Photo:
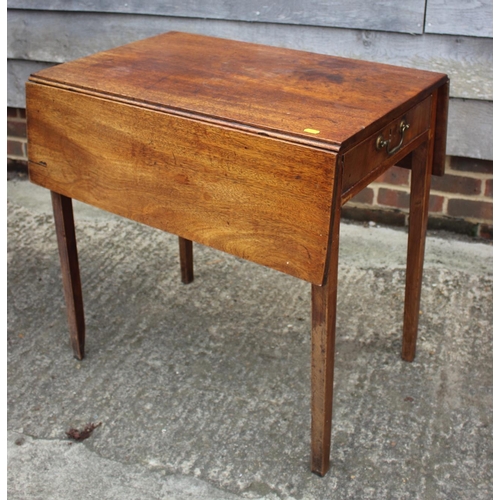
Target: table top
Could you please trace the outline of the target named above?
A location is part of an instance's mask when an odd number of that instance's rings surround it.
[[[447,81],[446,75],[431,72],[242,42],[177,32],[169,32],[43,70],[30,77],[31,81],[74,90],[149,108],[161,110],[236,129],[246,130],[335,151],[366,138],[399,114],[423,99]]]

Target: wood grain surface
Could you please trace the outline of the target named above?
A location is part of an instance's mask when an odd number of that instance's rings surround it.
[[[28,83],[27,88],[30,179],[35,183],[62,194],[126,217],[318,284],[323,283],[327,254],[336,154],[252,134],[240,132],[118,102],[98,98],[43,85]]]
[[[264,132],[274,137],[292,139],[300,143],[320,146],[326,149],[337,150],[340,145],[346,147],[370,135],[447,81],[447,75],[304,52],[188,34],[171,32],[40,71],[31,80],[79,90],[169,111],[240,129]],[[318,130],[316,135],[309,134],[306,129]]]

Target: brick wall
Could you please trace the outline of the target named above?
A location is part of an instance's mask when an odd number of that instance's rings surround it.
[[[429,229],[445,229],[464,234],[492,239],[493,205],[493,162],[459,157],[447,157],[445,176],[432,178],[429,214]],[[361,220],[367,220],[394,225],[407,225],[411,171],[396,166],[387,171],[368,187],[355,196],[344,208],[344,217]]]
[[[447,157],[446,171],[444,177],[433,177],[431,188],[429,224],[429,229],[443,229],[488,239],[492,239],[493,205],[493,162],[457,157]],[[371,221],[384,224],[403,226],[407,225],[410,184],[410,171],[396,166],[387,171],[373,183],[362,191],[343,207],[343,217],[361,221]],[[26,128],[25,110],[21,109],[8,108],[7,118],[8,124],[8,170],[15,170],[23,172],[27,171]]]
[[[27,167],[26,163],[27,159],[26,123],[26,117],[24,109],[13,108],[7,107],[7,160],[8,170],[26,171]]]

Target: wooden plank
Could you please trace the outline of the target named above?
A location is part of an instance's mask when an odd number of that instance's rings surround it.
[[[117,214],[317,284],[322,284],[326,265],[336,155],[257,135],[240,132],[118,102],[88,96],[43,85],[29,83],[27,87],[30,180],[53,191]]]
[[[271,2],[267,0],[251,0],[232,2],[225,0],[200,1],[196,0],[184,0],[180,2],[176,0],[129,0],[125,2],[118,0],[39,0],[35,1],[25,0],[9,0],[8,8],[65,11],[119,13],[208,19],[231,20],[251,22],[322,26],[415,33],[422,33],[425,8],[425,0],[406,0],[402,2],[394,0],[351,0],[347,2],[343,0],[276,0]]]
[[[479,159],[493,160],[493,102],[454,99],[450,100],[449,111],[449,119],[447,141],[447,148],[448,154]]]
[[[451,82],[450,93],[451,97],[492,100],[493,92],[493,45],[491,39],[481,38],[431,35],[415,36],[404,34],[259,23],[244,23],[225,21],[172,18],[151,16],[113,15],[23,11],[9,11],[8,16],[8,57],[14,59],[54,62],[64,62],[171,30],[203,34],[231,39],[291,48],[326,54],[441,72],[448,74]]]
[[[425,27],[425,33],[451,34],[468,36],[487,37],[493,38],[493,0],[428,0]]]

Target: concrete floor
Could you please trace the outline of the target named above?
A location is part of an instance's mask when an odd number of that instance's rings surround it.
[[[75,208],[87,326],[86,358],[78,363],[70,351],[56,244],[48,192],[23,180],[8,181],[8,499],[266,499],[490,499],[492,495],[492,245],[435,233],[428,238],[417,358],[411,365],[399,359],[407,236],[402,230],[342,223],[331,469],[323,479],[309,472],[310,287],[307,283],[195,244],[195,282],[187,286],[180,283],[176,237],[75,203]],[[65,434],[71,427],[80,429],[88,423],[102,423],[85,442],[73,443]]]

